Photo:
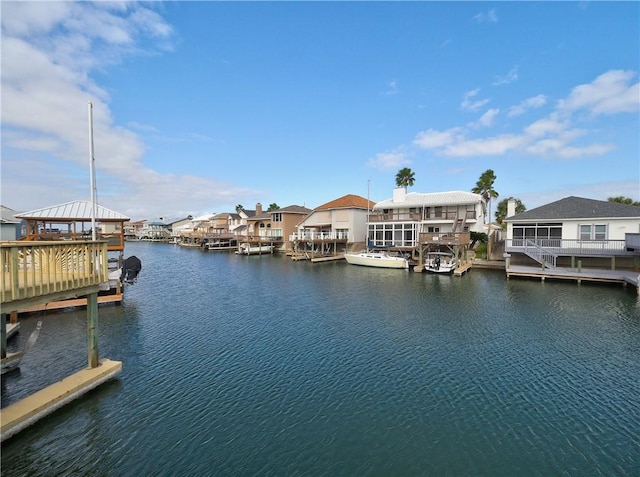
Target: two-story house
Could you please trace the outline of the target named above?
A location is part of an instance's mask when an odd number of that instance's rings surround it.
[[[366,226],[368,213],[374,203],[359,195],[348,194],[319,206],[314,209],[298,224],[296,233],[291,235],[290,240],[296,252],[310,256],[317,255],[335,255],[341,253],[350,248],[361,248],[365,246],[367,230]]]
[[[405,187],[394,188],[393,197],[375,204],[368,220],[368,236],[372,246],[387,247],[408,251],[416,249],[420,244],[429,243],[436,245],[440,243],[454,243],[461,246],[469,242],[470,232],[483,232],[485,228],[485,215],[486,205],[481,195],[469,192],[455,191],[428,193],[407,192]]]

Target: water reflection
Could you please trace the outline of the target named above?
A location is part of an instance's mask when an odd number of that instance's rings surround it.
[[[498,468],[503,475],[628,474],[638,467],[637,439],[640,387],[640,313],[635,295],[619,288],[508,280],[499,272],[473,271],[461,277],[418,274],[401,270],[376,270],[336,263],[312,265],[277,256],[245,257],[150,244],[132,244],[130,250],[144,262],[138,284],[128,288],[123,306],[100,307],[100,355],[124,362],[121,378],[3,444],[2,461],[3,476],[36,473],[43,462],[53,474],[83,473],[93,475],[261,475],[265,474],[386,475],[494,475]],[[33,362],[12,379],[3,380],[3,406],[30,388],[86,365],[86,312],[76,311],[45,318],[48,335]]]

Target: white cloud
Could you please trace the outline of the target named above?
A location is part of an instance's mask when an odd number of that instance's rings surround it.
[[[574,87],[568,98],[559,102],[558,109],[567,112],[571,112],[582,109],[586,109],[595,115],[606,114],[613,114],[638,111],[640,106],[640,88],[639,83],[629,84],[637,74],[631,71],[612,70],[598,76],[593,82]]]
[[[539,95],[526,99],[521,102],[517,105],[513,106],[508,110],[507,115],[509,117],[515,117],[521,115],[525,113],[529,110],[539,108],[543,106],[547,103],[547,98],[544,94],[539,94]]]
[[[489,99],[485,99],[473,100],[478,94],[481,89],[478,88],[464,93],[462,101],[460,105],[461,109],[475,112],[489,102]]]
[[[483,127],[489,127],[493,125],[495,119],[500,111],[497,107],[486,111],[480,118],[477,122],[476,125]]]
[[[397,81],[395,80],[391,80],[387,86],[387,89],[382,92],[381,94],[386,95],[394,95],[398,94],[398,90]]]
[[[615,144],[600,141],[595,138],[593,130],[575,127],[573,113],[584,108],[592,111],[595,115],[621,113],[634,110],[638,107],[637,84],[629,84],[635,73],[616,71],[610,71],[597,77],[592,83],[574,88],[567,98],[557,103],[557,108],[546,116],[536,120],[525,126],[518,132],[482,137],[469,137],[481,127],[490,128],[498,120],[499,108],[488,109],[476,122],[442,131],[431,129],[418,133],[413,141],[413,145],[421,149],[427,149],[446,157],[464,157],[501,156],[511,152],[550,158],[573,159],[603,155],[615,149]],[[547,97],[543,93],[525,100],[509,110],[508,116],[513,117],[527,110],[544,106],[547,102]],[[472,101],[479,94],[479,88],[466,92],[461,106],[470,110],[483,101]]]
[[[478,13],[473,17],[476,22],[481,23],[487,22],[492,23],[497,23],[498,19],[496,14],[495,9],[492,9],[486,12],[480,12]]]
[[[406,158],[406,154],[400,150],[378,153],[374,158],[370,159],[368,163],[370,167],[381,170],[391,170],[410,163]]]
[[[171,48],[173,30],[153,9],[153,5],[123,2],[2,2],[2,195],[20,201],[19,208],[26,210],[88,197],[88,100],[93,103],[94,144],[99,199],[105,206],[134,217],[156,217],[166,213],[195,212],[221,200],[234,202],[255,192],[219,181],[187,175],[160,174],[143,163],[146,146],[136,131],[153,132],[156,128],[152,125],[129,124],[127,128],[117,124],[110,110],[110,95],[91,78],[93,73],[135,55],[148,55]],[[184,136],[189,140],[210,140],[198,133]],[[25,167],[31,172],[29,178],[24,175]]]
[[[507,75],[501,77],[497,77],[495,81],[493,83],[494,86],[499,86],[512,83],[518,79],[518,68],[517,66],[513,68],[506,74]]]
[[[461,128],[454,128],[444,131],[437,131],[433,129],[429,129],[418,133],[412,143],[422,149],[438,149],[460,140],[463,129]]]

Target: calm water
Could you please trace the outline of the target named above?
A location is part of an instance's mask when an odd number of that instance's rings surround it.
[[[504,273],[475,270],[463,277],[444,277],[397,270],[368,269],[339,262],[313,265],[279,256],[241,257],[225,253],[209,253],[168,245],[128,243],[127,256],[136,254],[144,263],[138,284],[129,287],[123,305],[100,307],[100,356],[123,361],[122,375],[4,443],[2,447],[2,475],[152,476],[257,475],[464,475],[513,476],[542,475],[640,475],[640,309],[634,289],[506,279]],[[1,379],[3,407],[87,365],[85,310],[23,318],[18,346],[42,318],[43,328],[36,346],[24,360],[21,370]]]

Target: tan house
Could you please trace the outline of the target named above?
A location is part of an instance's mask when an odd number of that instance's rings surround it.
[[[363,197],[357,195],[349,194],[321,205],[315,209],[298,224],[296,233],[291,236],[290,240],[293,244],[295,250],[301,253],[308,253],[322,255],[335,255],[343,252],[347,249],[358,249],[366,247],[367,229],[367,216],[374,203]]]

